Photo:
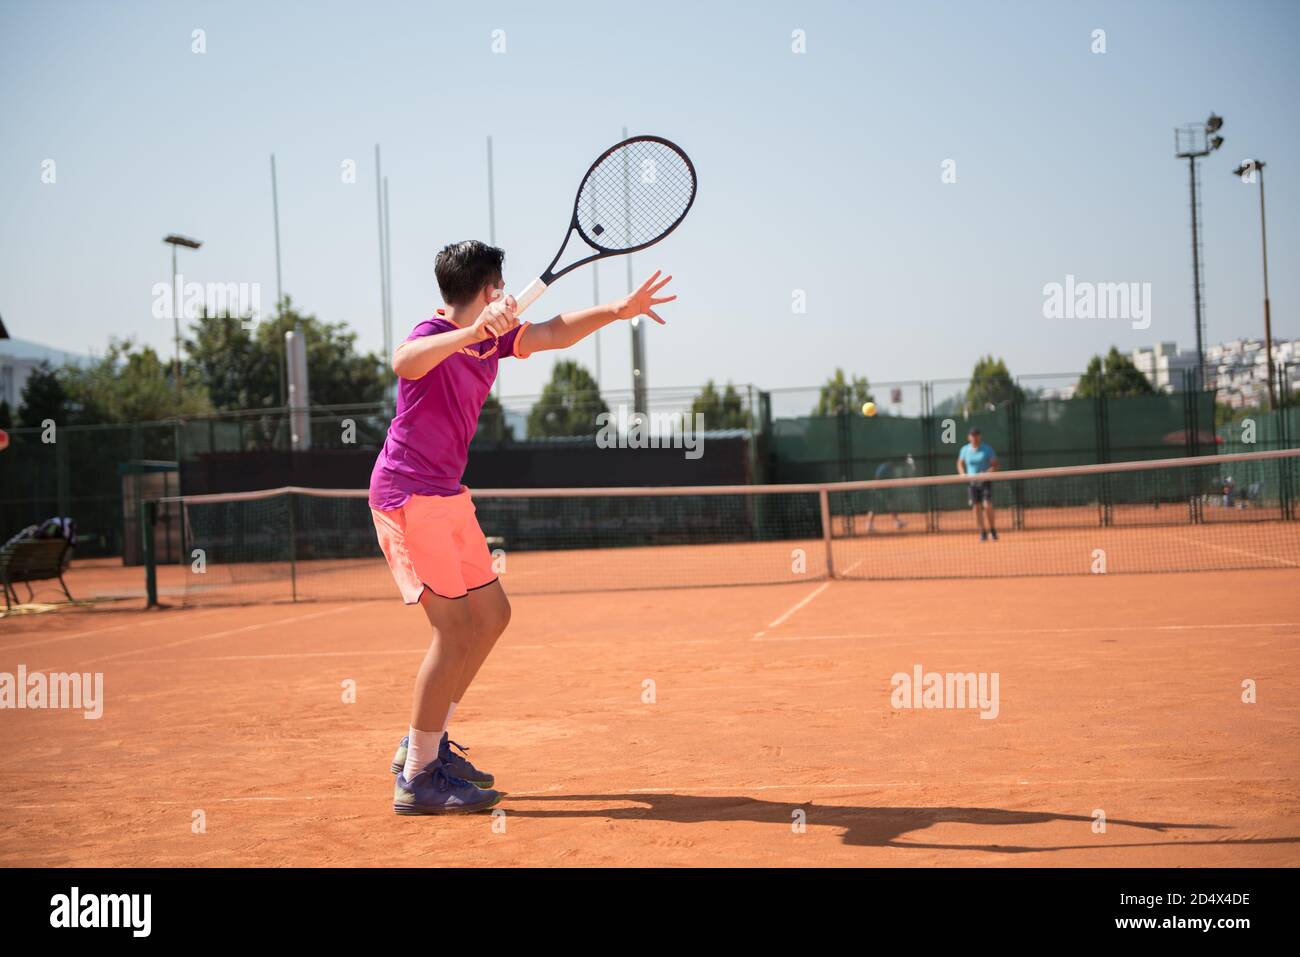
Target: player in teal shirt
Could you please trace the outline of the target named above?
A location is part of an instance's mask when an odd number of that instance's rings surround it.
[[[961,448],[957,461],[957,470],[960,474],[975,475],[998,470],[999,465],[996,453],[992,447],[983,442],[979,428],[972,428],[968,434],[968,443]],[[968,485],[968,500],[975,515],[982,542],[987,541],[990,534],[995,542],[998,538],[994,518],[994,508],[992,498],[992,483],[975,481]]]

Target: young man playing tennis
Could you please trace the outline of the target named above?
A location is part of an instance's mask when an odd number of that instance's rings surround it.
[[[979,428],[970,428],[967,443],[960,451],[956,462],[958,473],[974,476],[987,472],[996,471],[999,467],[997,456],[992,447],[982,441],[982,436]],[[986,542],[990,534],[995,542],[999,539],[995,525],[992,483],[987,481],[972,481],[968,487],[968,500],[977,521],[981,542]]]
[[[496,573],[467,488],[461,484],[470,443],[502,358],[566,348],[613,321],[646,315],[663,324],[653,307],[676,299],[656,295],[671,279],[654,274],[634,294],[609,304],[558,316],[536,324],[518,322],[514,297],[503,295],[503,251],[474,240],[446,246],[435,259],[435,272],[445,307],[417,326],[391,357],[399,381],[396,412],[372,474],[369,499],[379,542],[406,604],[421,604],[434,635],[417,674],[409,729],[394,758],[394,811],[399,814],[435,814],[486,810],[501,800],[492,775],[481,771],[453,749],[447,733],[454,711],[510,619],[510,606]]]

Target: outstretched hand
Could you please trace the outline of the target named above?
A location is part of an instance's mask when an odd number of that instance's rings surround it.
[[[618,318],[626,320],[642,315],[647,315],[660,324],[667,324],[655,311],[652,307],[676,300],[676,294],[663,297],[655,295],[671,281],[671,275],[659,280],[661,272],[657,270],[653,275],[642,284],[640,288],[620,302],[617,309]]]

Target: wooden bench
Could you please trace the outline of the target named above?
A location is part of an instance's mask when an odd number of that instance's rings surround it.
[[[69,601],[73,600],[62,576],[71,562],[72,546],[65,538],[26,540],[15,542],[0,549],[0,582],[3,586],[7,609],[19,602],[18,593],[13,586],[18,582],[26,583],[30,602],[34,597],[30,582],[57,579]]]

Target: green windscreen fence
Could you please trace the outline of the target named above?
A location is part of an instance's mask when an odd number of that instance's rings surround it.
[[[935,475],[954,472],[957,453],[971,428],[979,428],[985,441],[996,450],[1004,468],[1039,468],[1171,458],[1214,453],[1223,442],[1213,431],[1214,399],[1213,393],[1177,393],[1148,396],[1116,398],[1035,399],[1003,403],[992,409],[921,415],[879,414],[869,418],[857,410],[838,415],[774,417],[767,438],[768,482],[856,481],[883,477],[882,465],[904,478],[906,474]]]
[[[1237,452],[1264,451],[1294,447],[1300,443],[1300,399],[1294,404],[1272,412],[1240,415],[1219,428],[1218,434],[1223,450]]]
[[[125,533],[123,502],[124,476],[143,474],[143,468],[132,472],[130,463],[176,461],[176,429],[171,423],[144,423],[133,425],[87,426],[55,426],[49,429],[21,428],[10,430],[10,447],[0,454],[0,531],[5,539],[25,527],[56,515],[74,518],[78,534],[77,554],[84,557],[122,554]]]

